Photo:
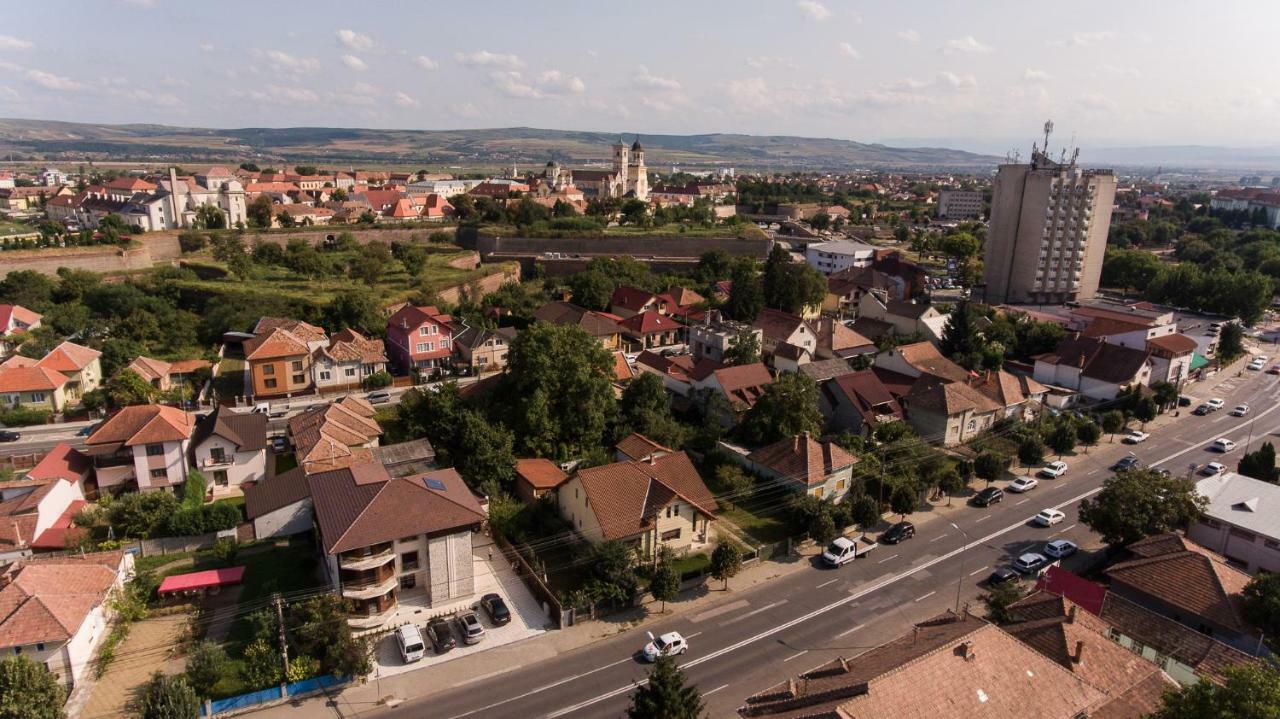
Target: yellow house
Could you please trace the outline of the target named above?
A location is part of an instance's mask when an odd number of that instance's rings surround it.
[[[61,412],[67,403],[66,387],[68,380],[63,374],[45,367],[35,366],[10,366],[0,368],[0,401],[7,407],[14,407],[20,405],[39,408],[46,408],[54,412]]]

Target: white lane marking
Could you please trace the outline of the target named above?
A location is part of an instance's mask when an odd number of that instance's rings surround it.
[[[989,569],[989,565],[985,565],[969,573],[969,576],[973,576],[982,572]]]
[[[1015,506],[1019,506],[1026,503],[1030,501],[1031,498],[1027,498],[1023,499],[1015,504]]]
[[[792,661],[790,660],[795,659],[808,653],[809,650],[803,650],[783,660],[785,662]]]
[[[936,590],[934,590],[913,600],[915,602],[919,602],[927,598],[936,594]]]
[[[832,579],[817,586],[816,589],[820,589],[836,582],[839,581],[839,577],[835,579]]]
[[[993,515],[984,515],[978,519],[977,518],[976,522],[980,522],[984,521],[988,519]]]
[[[738,600],[727,603],[715,608],[704,611],[691,617],[690,621],[695,623],[737,610],[749,606],[747,600]]]
[[[730,624],[760,613],[781,605],[787,603],[787,598],[774,602],[749,612],[738,615],[721,623],[721,626],[726,626]]]
[[[930,540],[928,541],[932,542],[930,543],[938,541],[949,535],[944,533],[944,534],[937,536]]]
[[[490,704],[486,706],[456,715],[450,719],[458,719],[475,714],[484,712],[497,707],[562,685],[621,664],[635,661],[633,657],[628,657],[618,661],[575,675],[557,681],[553,683],[524,693],[515,697]]]
[[[837,638],[845,636],[864,627],[864,624],[859,623],[855,625],[855,626],[836,635]]]
[[[727,688],[730,684],[725,684],[720,686],[703,693],[701,696],[704,698],[712,694]]]
[[[704,632],[700,631],[692,634],[687,635],[685,638],[687,639],[691,639],[696,637],[703,633]]]
[[[898,557],[898,553],[882,559],[877,562],[878,564],[882,564]]]
[[[1077,524],[1073,524],[1056,531],[1050,536],[1056,536],[1065,532],[1067,532],[1077,526]]]

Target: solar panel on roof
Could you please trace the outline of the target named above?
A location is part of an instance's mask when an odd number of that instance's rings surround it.
[[[445,491],[446,489],[445,484],[440,480],[432,478],[428,478],[424,480],[424,482],[428,488],[440,491]]]

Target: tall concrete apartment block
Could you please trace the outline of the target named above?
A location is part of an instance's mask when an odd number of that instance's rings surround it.
[[[1084,170],[1076,166],[1076,152],[1069,162],[1052,160],[1045,151],[1033,148],[1031,164],[1000,164],[994,183],[991,215],[986,242],[984,299],[989,303],[1055,304],[1092,298],[1097,292],[1117,182],[1111,170]]]
[[[965,190],[944,189],[939,192],[938,217],[942,219],[960,220],[981,218],[984,208],[984,200],[982,192]]]

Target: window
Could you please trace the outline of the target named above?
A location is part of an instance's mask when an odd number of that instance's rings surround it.
[[[262,366],[262,371],[263,375],[271,376],[275,374],[275,368],[274,364],[266,364]]]
[[[46,645],[42,642],[40,642],[36,644],[36,650],[39,651],[44,651]]]
[[[301,374],[295,374],[292,378],[293,384],[304,384],[306,380],[305,379],[305,375]]]
[[[424,343],[425,351],[429,352],[435,349],[434,343],[430,342]]]
[[[417,343],[415,347],[415,351],[420,353],[427,351],[427,343]]]
[[[216,485],[224,487],[229,486],[229,479],[227,471],[223,470],[216,470],[214,473],[214,480]]]
[[[813,494],[814,498],[821,498],[824,493],[824,487],[816,487]]]
[[[166,476],[166,469],[154,469],[150,471],[150,477],[154,479],[165,478]]]
[[[226,455],[224,447],[212,447],[210,450],[210,457],[213,462],[221,463],[226,461]]]
[[[329,381],[331,378],[331,373],[328,371],[322,371],[319,375],[320,381]]]
[[[680,538],[681,534],[681,528],[676,528],[671,530],[666,531],[661,534],[661,541],[667,541],[676,540]]]
[[[400,577],[399,580],[399,586],[401,590],[406,590],[413,589],[416,585],[416,574],[408,574]]]
[[[416,551],[401,553],[401,567],[403,571],[407,571],[416,570],[419,565],[419,553]]]
[[[439,334],[439,327],[435,325],[431,325],[430,328],[430,335],[435,335]]]
[[[429,333],[428,327],[425,325],[419,328],[419,334],[422,336],[427,336]]]
[[[264,387],[268,389],[273,389],[277,387],[277,383],[275,379],[271,378],[273,379],[268,379],[264,380]]]
[[[837,481],[836,486],[835,485],[836,490],[841,490],[845,489],[846,481],[842,479]]]
[[[146,455],[150,457],[157,456],[163,456],[164,452],[164,448],[162,444],[148,444],[146,447]]]
[[[451,340],[447,338],[441,340],[440,344],[441,348],[449,348],[451,345]]]
[[[20,646],[16,646],[14,647],[13,648],[13,654],[16,655],[20,655],[24,649]]]
[[[357,374],[355,368],[346,368],[344,372],[346,377],[353,377]]]
[[[44,402],[46,398],[44,393],[39,392],[35,392],[31,394],[31,401],[35,403],[40,403]]]

